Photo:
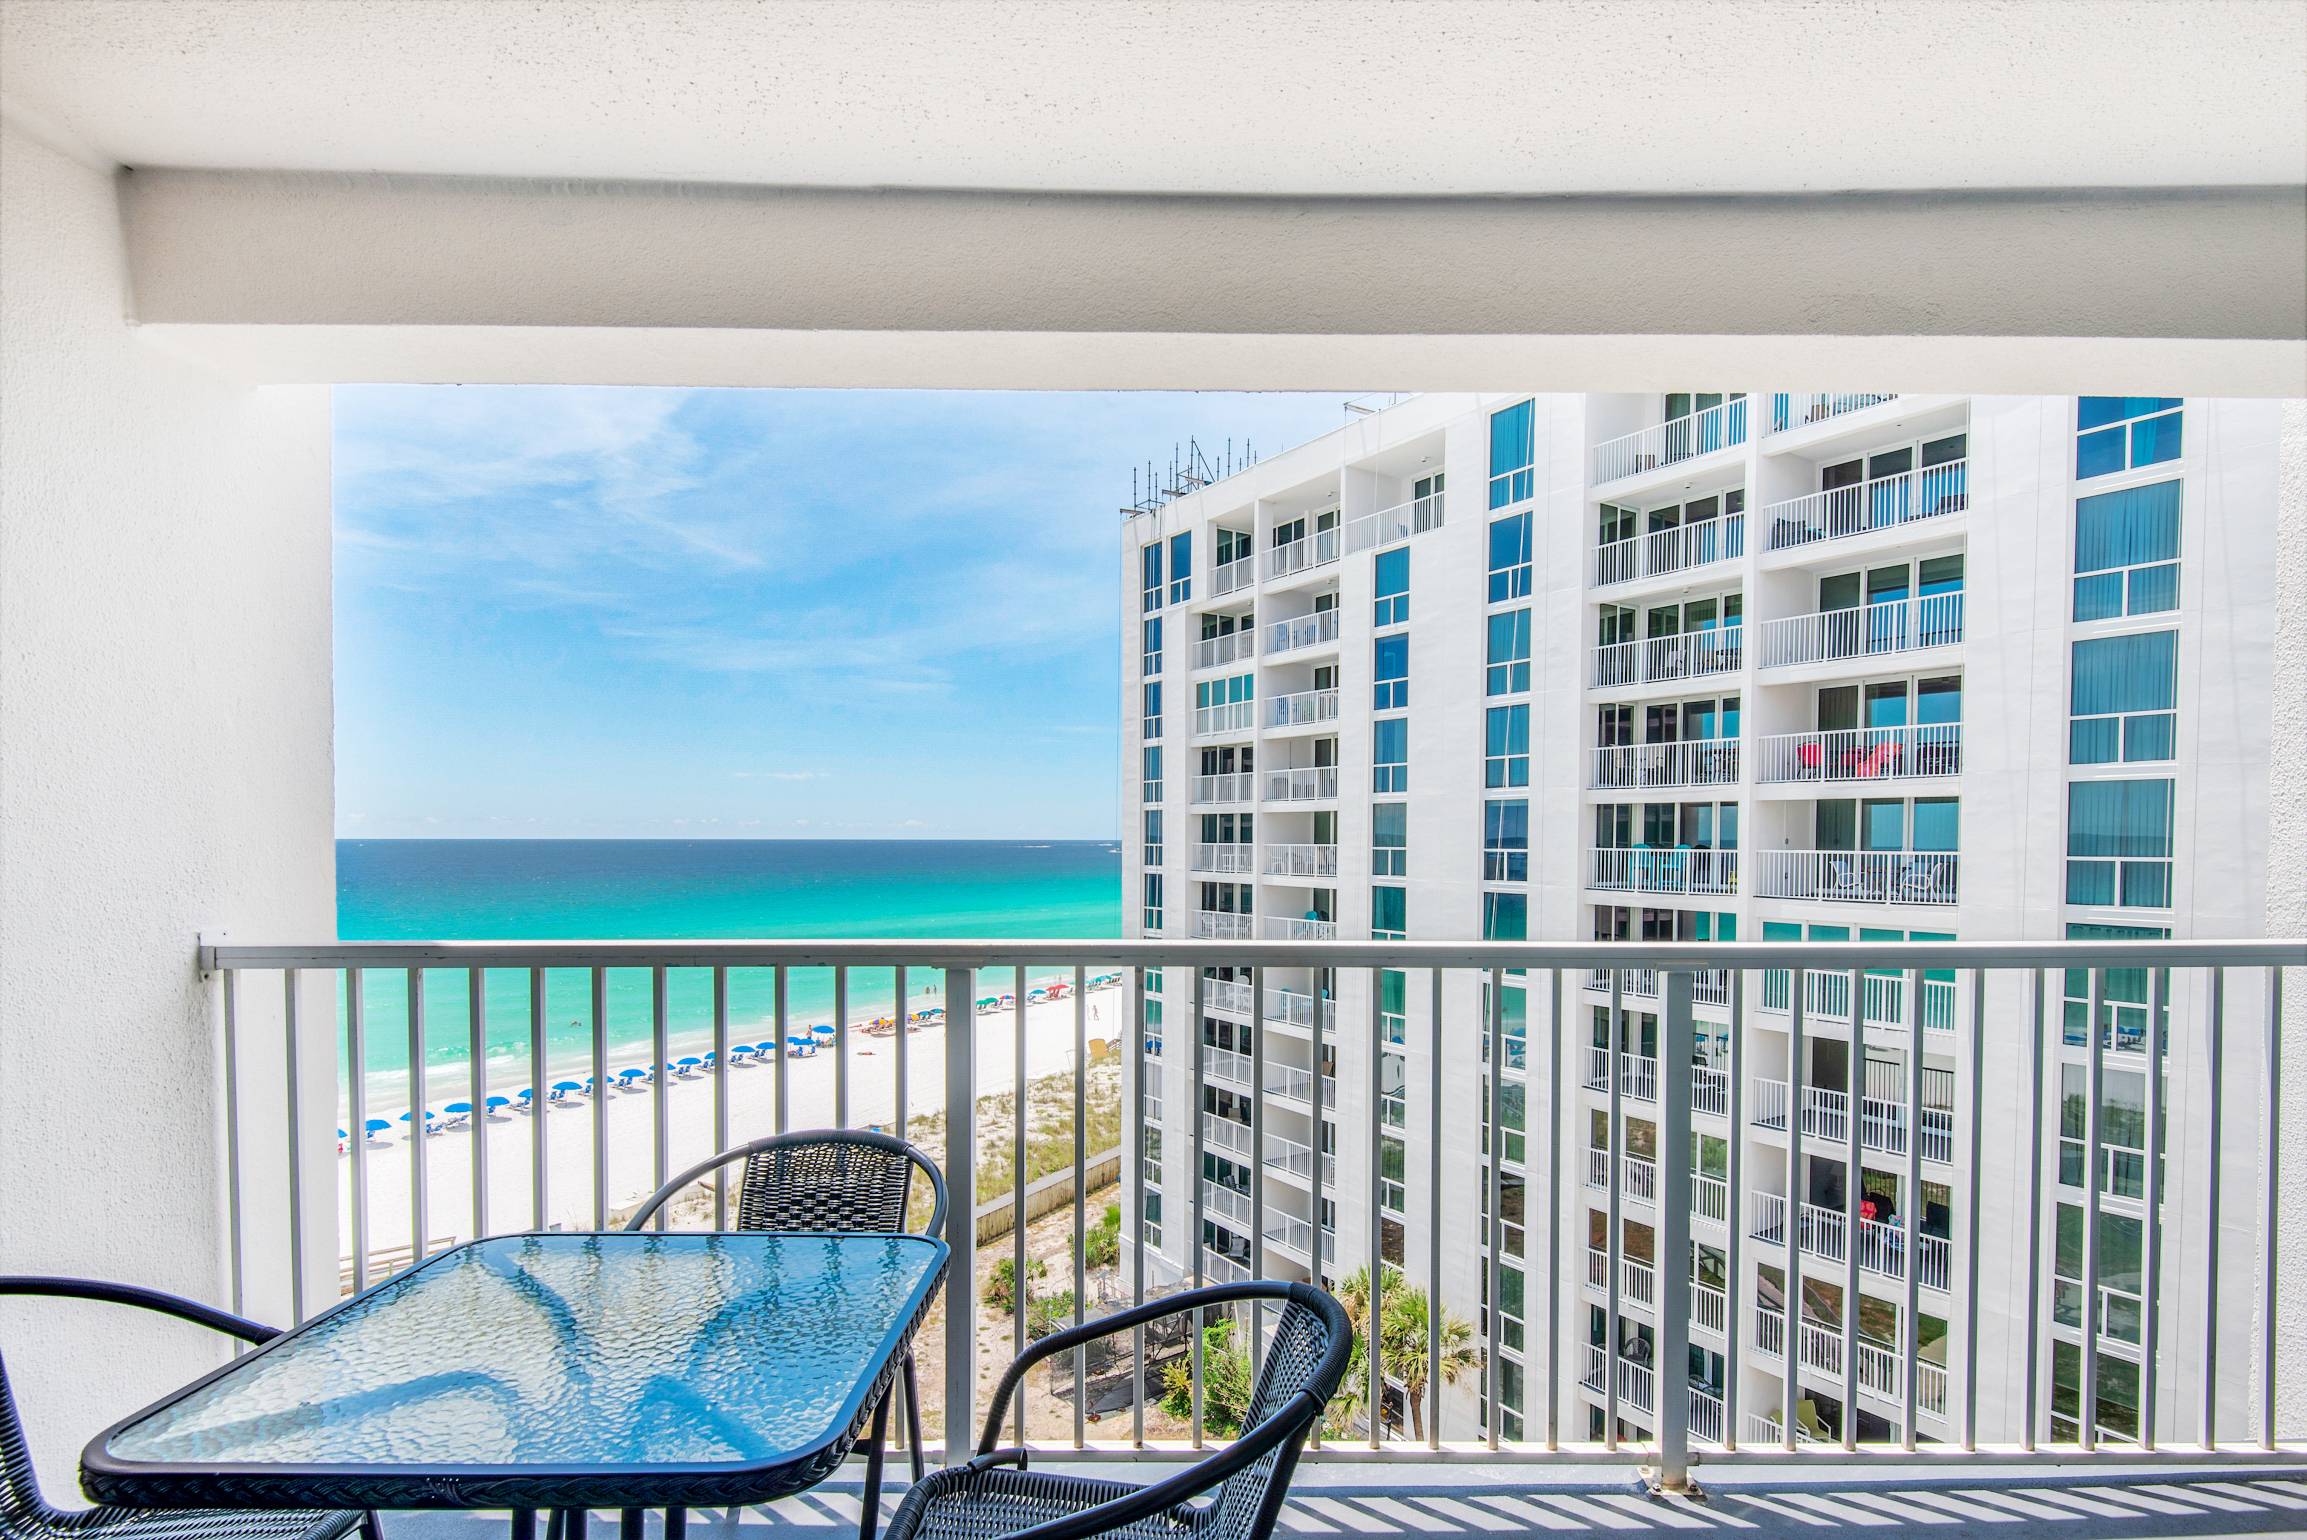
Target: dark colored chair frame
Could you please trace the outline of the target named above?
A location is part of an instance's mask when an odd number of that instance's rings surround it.
[[[891,1521],[887,1540],[915,1540],[925,1532],[951,1533],[931,1511],[941,1505],[983,1505],[985,1515],[962,1514],[958,1532],[977,1540],[1081,1540],[1119,1531],[1158,1540],[1269,1540],[1300,1451],[1348,1367],[1355,1335],[1340,1303],[1326,1291],[1304,1283],[1253,1282],[1183,1292],[1044,1338],[1011,1363],[994,1394],[976,1458],[916,1481]],[[1176,1476],[1148,1486],[1029,1472],[1024,1448],[995,1449],[1011,1397],[1032,1366],[1054,1355],[1165,1317],[1246,1301],[1280,1302],[1285,1312],[1279,1343],[1297,1311],[1308,1313],[1329,1336],[1301,1386],[1279,1385],[1280,1354],[1269,1348],[1248,1408],[1249,1425],[1235,1442]],[[1255,1494],[1224,1493],[1207,1506],[1186,1507],[1188,1500],[1238,1479],[1254,1483]],[[1002,1527],[1003,1514],[1042,1515],[1052,1509],[1073,1509],[1012,1530]]]
[[[948,1193],[942,1173],[923,1151],[903,1140],[870,1130],[814,1129],[765,1137],[712,1156],[674,1177],[649,1198],[625,1225],[627,1231],[641,1231],[668,1201],[697,1179],[742,1159],[746,1164],[737,1195],[736,1230],[894,1234],[904,1230],[914,1167],[928,1176],[934,1201],[924,1235],[941,1239],[948,1210]],[[874,1408],[860,1534],[869,1540],[877,1525],[889,1406],[886,1393]],[[902,1361],[904,1406],[914,1482],[924,1480],[916,1362],[909,1342]],[[879,1171],[836,1171],[834,1183],[806,1168],[806,1158],[841,1149],[879,1156]],[[566,1517],[556,1512],[547,1540],[573,1540]],[[682,1519],[667,1512],[668,1536],[681,1529]],[[838,1177],[865,1178],[845,1187]],[[626,1529],[631,1537],[634,1515],[627,1514]]]
[[[357,1511],[151,1508],[108,1505],[80,1511],[56,1510],[42,1498],[4,1368],[0,1361],[0,1532],[13,1536],[75,1537],[79,1540],[337,1540],[357,1527],[365,1540],[383,1540],[375,1513]],[[121,1304],[175,1317],[261,1346],[280,1335],[277,1330],[191,1300],[136,1286],[60,1277],[0,1276],[0,1295],[57,1297]]]

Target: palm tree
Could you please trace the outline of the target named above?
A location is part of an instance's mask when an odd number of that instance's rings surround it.
[[[1428,1337],[1431,1308],[1425,1291],[1409,1284],[1398,1268],[1384,1271],[1378,1318],[1380,1365],[1386,1376],[1404,1386],[1414,1438],[1424,1439],[1423,1410],[1429,1368]],[[1329,1436],[1342,1436],[1363,1406],[1367,1395],[1367,1312],[1369,1301],[1368,1269],[1364,1267],[1341,1281],[1335,1291],[1354,1328],[1355,1340],[1349,1368],[1331,1407]],[[1445,1384],[1454,1384],[1467,1372],[1480,1370],[1484,1360],[1470,1324],[1445,1310],[1440,1319],[1441,1370]]]

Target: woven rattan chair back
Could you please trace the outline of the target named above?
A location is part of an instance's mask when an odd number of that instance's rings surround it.
[[[932,1210],[924,1233],[940,1235],[946,1203],[943,1179],[929,1159],[912,1145],[888,1135],[864,1130],[821,1129],[771,1136],[719,1154],[666,1183],[627,1223],[628,1229],[643,1229],[666,1201],[698,1178],[742,1159],[743,1165],[731,1217],[735,1229],[794,1232],[896,1233],[905,1231],[912,1179],[917,1169],[928,1179]]]
[[[1293,1302],[1282,1307],[1280,1321],[1271,1339],[1243,1421],[1244,1429],[1256,1427],[1291,1398],[1310,1386],[1332,1343],[1329,1325],[1312,1310]],[[1271,1532],[1274,1504],[1267,1501],[1285,1453],[1295,1459],[1296,1443],[1276,1448],[1232,1476],[1216,1490],[1197,1527],[1206,1540],[1263,1540]]]

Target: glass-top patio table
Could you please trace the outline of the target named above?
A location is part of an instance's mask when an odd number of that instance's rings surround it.
[[[260,1508],[664,1508],[753,1504],[805,1489],[829,1477],[864,1432],[947,1268],[947,1246],[913,1234],[645,1233],[523,1234],[472,1242],[430,1258],[99,1434],[83,1451],[83,1486],[95,1501],[136,1505]]]

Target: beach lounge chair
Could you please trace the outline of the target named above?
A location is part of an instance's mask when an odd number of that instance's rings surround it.
[[[676,1068],[678,1073],[685,1077],[703,1066],[704,1061],[696,1057],[685,1057],[678,1062]]]
[[[368,1119],[365,1125],[365,1132],[368,1138],[373,1140],[382,1134],[389,1133],[391,1129],[390,1121],[379,1118]]]
[[[374,1514],[353,1510],[237,1510],[226,1508],[158,1509],[109,1506],[77,1511],[59,1510],[45,1503],[8,1384],[4,1362],[0,1362],[0,1532],[14,1540],[335,1540],[358,1529],[367,1540],[383,1540]],[[277,1330],[186,1299],[138,1287],[69,1278],[0,1276],[0,1295],[39,1296],[99,1301],[155,1311],[259,1345],[278,1336]]]
[[[444,1118],[439,1127],[443,1128],[451,1127],[468,1122],[472,1109],[471,1104],[466,1102],[447,1104],[444,1110]]]
[[[486,1098],[484,1104],[487,1116],[494,1117],[499,1116],[498,1109],[511,1106],[513,1102],[509,1098],[499,1095],[493,1095]]]
[[[548,1099],[552,1101],[565,1101],[569,1093],[585,1091],[586,1087],[578,1082],[564,1081],[551,1087]]]
[[[1342,1306],[1327,1292],[1306,1283],[1255,1282],[1186,1291],[1042,1338],[1011,1364],[993,1394],[976,1458],[916,1481],[892,1517],[887,1540],[991,1540],[1029,1530],[1067,1540],[1094,1535],[1176,1536],[1183,1540],[1268,1540],[1275,1528],[1305,1439],[1324,1411],[1348,1366],[1353,1334]],[[1157,1320],[1249,1299],[1279,1302],[1279,1320],[1250,1397],[1243,1432],[1223,1449],[1173,1476],[1146,1486],[1029,1470],[1025,1449],[995,1449],[1013,1395],[1031,1367],[1050,1357]]]
[[[727,1164],[745,1162],[735,1200],[735,1229],[743,1231],[904,1233],[913,1174],[918,1167],[930,1184],[931,1208],[923,1234],[940,1238],[948,1212],[948,1192],[940,1169],[919,1148],[883,1132],[858,1130],[816,1129],[766,1137],[715,1155],[673,1178],[650,1197],[624,1226],[630,1232],[644,1229],[657,1210],[680,1191]],[[923,1476],[916,1364],[909,1348],[902,1366],[907,1434],[916,1484]],[[877,1442],[868,1467],[863,1534],[870,1536],[878,1518],[879,1447]]]

